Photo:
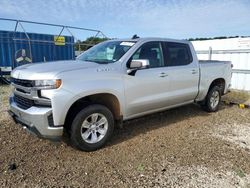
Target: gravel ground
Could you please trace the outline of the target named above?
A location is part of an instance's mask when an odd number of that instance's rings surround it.
[[[244,91],[245,92],[237,90],[231,90],[233,91],[229,93],[223,97],[224,101],[228,101],[238,103],[247,104],[245,105],[250,105],[250,92]]]
[[[97,151],[88,153],[79,151],[71,147],[67,138],[60,142],[52,142],[36,138],[18,126],[11,120],[6,112],[8,108],[7,103],[10,90],[9,86],[0,86],[1,101],[0,116],[0,187],[125,187],[240,187],[250,187],[250,109],[241,109],[236,106],[229,106],[221,105],[219,112],[210,114],[202,111],[196,104],[174,109],[126,122],[123,129],[116,129],[113,137],[106,147]]]

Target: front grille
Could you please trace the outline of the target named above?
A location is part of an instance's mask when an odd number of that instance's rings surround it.
[[[33,106],[34,105],[34,101],[20,96],[18,95],[14,95],[14,101],[16,102],[17,106],[21,108],[26,110],[27,109]]]
[[[26,80],[22,79],[11,78],[11,82],[17,85],[19,85],[25,87],[33,87],[34,85],[34,81],[30,80]]]

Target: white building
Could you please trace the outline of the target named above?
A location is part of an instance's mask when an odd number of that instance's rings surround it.
[[[192,41],[193,44],[198,56],[198,59],[203,60],[209,60],[207,59],[216,60],[223,60],[232,61],[233,66],[232,87],[234,89],[245,90],[250,91],[250,37],[246,37],[248,38],[240,38],[218,39],[210,40],[196,41]]]

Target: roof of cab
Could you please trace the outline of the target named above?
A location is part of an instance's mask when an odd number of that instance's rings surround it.
[[[128,41],[133,42],[144,41],[142,42],[151,41],[165,41],[174,42],[185,43],[189,43],[189,41],[188,40],[184,40],[172,39],[167,38],[151,37],[146,37],[142,38],[138,38],[134,39],[130,38],[114,39],[111,40],[118,41]]]

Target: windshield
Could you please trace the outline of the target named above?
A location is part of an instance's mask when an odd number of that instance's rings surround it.
[[[77,58],[78,60],[89,61],[99,63],[112,63],[117,61],[132,47],[135,43],[136,42],[126,41],[107,41],[94,46],[86,51]]]

